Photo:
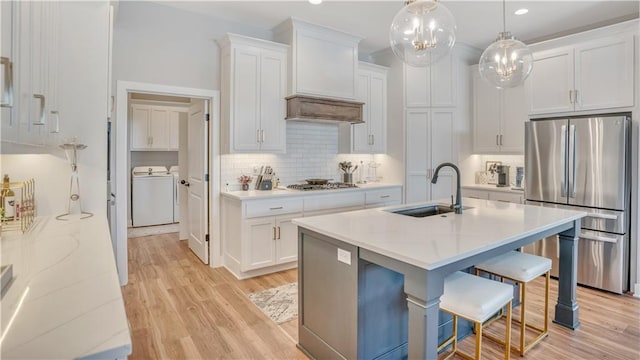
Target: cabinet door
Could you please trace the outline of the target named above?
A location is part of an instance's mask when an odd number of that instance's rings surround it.
[[[387,78],[386,73],[378,73],[372,72],[369,84],[369,108],[368,112],[369,128],[369,132],[371,136],[371,143],[370,152],[375,153],[386,153],[386,137],[387,115]]]
[[[430,76],[429,67],[414,67],[404,64],[405,101],[406,107],[426,107],[431,105],[430,98],[430,91],[429,87],[430,81]]]
[[[179,130],[180,118],[181,112],[174,110],[170,110],[168,114],[168,132],[167,134],[168,148],[172,150],[179,150]]]
[[[232,75],[233,93],[231,102],[232,106],[231,115],[233,125],[233,146],[236,151],[260,150],[260,93],[261,89],[260,78],[260,50],[255,48],[239,46],[233,49],[234,55]]]
[[[0,34],[1,38],[0,41],[2,62],[0,68],[0,101],[3,107],[0,107],[1,135],[2,142],[8,142],[13,143],[18,141],[18,131],[17,120],[16,102],[13,97],[16,95],[15,73],[16,59],[15,55],[16,51],[11,45],[16,35],[16,23],[14,20],[14,9],[17,5],[17,2],[4,1],[0,2],[1,11],[1,17],[0,21],[1,29]]]
[[[456,92],[457,94],[455,73],[454,69],[455,65],[455,60],[454,55],[451,53],[426,69],[430,70],[430,93],[431,97],[430,106],[435,107],[451,107],[456,105]]]
[[[590,42],[575,48],[575,88],[577,92],[576,101],[576,110],[586,110],[633,106],[634,98],[634,72],[633,35],[628,35],[623,37],[608,38]]]
[[[504,89],[502,90],[501,105],[502,112],[501,117],[501,129],[500,133],[502,136],[500,146],[500,151],[505,152],[517,153],[521,154],[524,153],[524,123],[529,119],[526,110],[526,98],[524,86],[517,86],[519,87]]]
[[[523,196],[519,194],[508,193],[504,192],[496,192],[493,191],[489,192],[489,200],[504,202],[520,204],[522,204],[522,200]]]
[[[150,144],[152,149],[166,149],[169,147],[168,140],[168,134],[169,112],[166,108],[156,107],[151,107],[151,118],[149,124],[149,130]]]
[[[283,263],[295,261],[297,260],[298,252],[298,248],[297,244],[298,238],[298,227],[292,223],[292,219],[302,217],[302,213],[298,213],[276,218],[277,233],[276,248],[276,263]]]
[[[369,153],[370,151],[371,141],[370,124],[372,112],[372,103],[369,95],[370,91],[371,72],[361,70],[358,74],[356,88],[356,95],[358,101],[364,102],[363,111],[363,117],[364,123],[351,125],[353,133],[352,142],[352,152],[357,153]]]
[[[456,146],[454,140],[454,130],[456,114],[454,110],[433,110],[431,117],[431,123],[430,140],[431,144],[430,153],[432,174],[436,167],[441,164],[446,162],[457,163]],[[442,199],[444,198],[449,199],[451,195],[456,193],[455,182],[455,172],[449,167],[445,167],[439,173],[437,184],[431,184],[431,179],[429,179],[430,191],[430,200]]]
[[[473,131],[474,141],[474,152],[479,153],[499,151],[500,117],[500,91],[494,86],[481,78],[478,72],[477,67],[473,67],[473,119],[474,127]]]
[[[272,152],[285,152],[286,146],[285,134],[286,130],[285,116],[286,74],[286,54],[275,52],[263,51],[261,56],[260,77],[260,108],[261,150]]]
[[[486,191],[479,190],[473,189],[461,189],[462,196],[464,197],[476,199],[481,199],[488,200],[489,198],[489,193]]]
[[[149,123],[151,116],[151,111],[150,107],[146,106],[132,105],[131,116],[131,133],[130,138],[131,150],[138,150],[150,148],[150,142],[148,130]]]
[[[275,264],[276,254],[276,242],[275,238],[276,234],[275,222],[273,217],[260,218],[250,219],[245,221],[245,228],[243,241],[242,262],[241,267],[242,271],[246,271],[273,265]]]
[[[428,177],[430,173],[430,164],[429,151],[431,146],[430,141],[430,130],[429,126],[430,116],[429,110],[411,110],[406,112],[406,203],[429,201],[430,198],[429,193]]]
[[[536,53],[534,55],[534,64],[532,72],[525,82],[528,95],[528,110],[529,114],[542,114],[572,111],[574,109],[570,92],[574,90],[573,63],[573,50],[569,47]]]

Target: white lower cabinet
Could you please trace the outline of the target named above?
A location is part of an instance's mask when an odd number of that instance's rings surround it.
[[[504,202],[520,204],[524,204],[524,197],[522,193],[510,192],[502,191],[484,190],[476,189],[465,188],[461,189],[463,197],[478,199]]]
[[[297,243],[298,237],[297,226],[292,223],[292,219],[342,212],[400,204],[402,200],[402,186],[386,186],[373,189],[359,189],[355,191],[342,191],[306,194],[272,198],[254,198],[242,199],[226,196],[222,196],[221,224],[224,264],[235,276],[241,279],[262,275],[296,267],[298,251]]]
[[[394,188],[389,188],[377,190],[370,190],[365,193],[365,207],[368,208],[384,207],[385,206],[398,205],[402,203],[402,190],[399,186]]]
[[[279,264],[296,261],[297,259],[297,226],[292,224],[292,219],[302,217],[302,213],[291,214],[273,217],[265,217],[250,219],[246,220],[244,225],[247,238],[243,243],[244,247],[243,251],[241,268],[242,272]]]

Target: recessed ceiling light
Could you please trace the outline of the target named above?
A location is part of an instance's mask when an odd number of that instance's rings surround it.
[[[308,0],[309,2],[310,3],[314,5],[317,5],[322,3],[322,0]]]
[[[527,14],[529,10],[525,8],[520,8],[522,9],[519,9],[515,11],[515,15],[522,15]]]

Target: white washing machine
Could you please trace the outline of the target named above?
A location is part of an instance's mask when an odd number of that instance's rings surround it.
[[[164,224],[168,224],[173,222],[174,205],[174,175],[167,172],[167,168],[162,166],[143,166],[141,167],[134,167],[132,174],[132,226],[137,227]]]
[[[180,191],[179,182],[179,166],[170,166],[169,172],[173,175],[174,179],[173,206],[174,204],[173,211],[173,222],[176,223],[180,221],[180,202],[179,189]]]

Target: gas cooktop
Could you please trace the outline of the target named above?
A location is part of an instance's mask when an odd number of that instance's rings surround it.
[[[330,190],[350,188],[357,188],[357,185],[353,184],[341,183],[327,183],[322,185],[300,184],[296,184],[288,185],[287,188],[293,190],[309,191],[312,190]]]

